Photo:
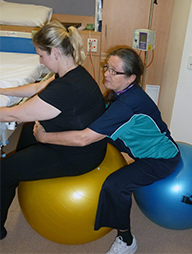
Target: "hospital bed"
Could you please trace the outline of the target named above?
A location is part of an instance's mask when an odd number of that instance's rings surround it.
[[[56,14],[52,14],[53,9],[48,7],[38,5],[13,3],[0,0],[0,76],[0,86],[4,87],[7,86],[14,86],[23,85],[38,80],[43,71],[38,62],[39,61],[38,57],[35,53],[31,38],[32,33],[39,29],[43,24],[50,20],[57,20],[67,26],[76,24],[77,26],[82,23],[82,27],[78,28],[83,39],[84,47],[87,56],[83,65],[96,80],[100,84],[100,73],[101,69],[100,64],[100,43],[101,33],[97,32],[93,32],[86,30],[81,31],[83,27],[94,22],[94,17],[74,15]],[[0,146],[6,146],[9,137],[15,127],[15,123],[0,123]],[[22,98],[11,97],[0,95],[0,106],[11,106],[20,102]],[[88,38],[95,38],[98,42],[97,52],[90,53],[87,45]],[[19,128],[10,138],[11,140]],[[7,151],[10,144],[5,149]],[[43,72],[48,73],[47,69]],[[102,92],[103,85],[100,88]],[[22,62],[24,63],[24,67],[22,66]]]
[[[26,5],[11,3],[2,0],[0,3],[0,87],[4,88],[9,87],[16,87],[35,82],[40,80],[43,74],[45,75],[48,71],[46,67],[39,63],[39,57],[36,52],[32,42],[32,33],[40,26],[47,21],[51,19],[52,9],[42,6]],[[16,123],[4,123],[0,122],[0,150],[8,144],[8,139],[16,127]],[[25,98],[8,96],[0,94],[0,107],[8,106],[9,107],[19,103]],[[19,15],[21,11],[23,15]],[[24,13],[22,8],[25,8]],[[12,10],[15,14],[12,15]],[[36,15],[38,11],[39,15]]]
[[[39,79],[46,70],[45,66],[39,63],[39,58],[32,43],[31,33],[16,32],[6,31],[0,31],[0,87],[3,88],[16,87],[35,82]],[[0,139],[1,145],[6,146],[8,138],[11,132],[6,130],[9,129],[14,130],[15,126],[15,123],[0,123]],[[5,96],[0,94],[0,107],[7,106],[11,106],[19,103],[24,99],[20,97]]]

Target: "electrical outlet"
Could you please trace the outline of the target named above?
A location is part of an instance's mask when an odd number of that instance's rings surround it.
[[[96,52],[97,52],[97,39],[88,38],[87,43],[87,51]]]

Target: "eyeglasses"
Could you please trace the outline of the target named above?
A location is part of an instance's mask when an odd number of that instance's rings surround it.
[[[107,65],[103,65],[103,67],[102,67],[105,73],[107,70],[111,76],[112,74],[113,76],[118,75],[125,75],[125,73],[123,72],[119,72],[113,69],[114,68],[108,68],[110,67],[106,64]]]

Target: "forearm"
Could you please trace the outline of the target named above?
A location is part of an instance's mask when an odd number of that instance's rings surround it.
[[[29,84],[17,87],[4,88],[0,88],[0,94],[11,96],[22,97],[31,97],[39,92],[47,86],[54,78],[55,77],[51,77],[51,78],[42,82],[34,83]]]
[[[30,97],[34,95],[36,90],[36,86],[34,82],[33,84],[29,84],[17,87],[4,88],[0,88],[0,94],[6,95],[8,96],[25,97]]]
[[[0,122],[17,122],[17,120],[12,113],[11,107],[0,107]]]
[[[34,135],[39,142],[59,145],[70,146],[85,146],[98,141],[106,137],[105,135],[102,135],[93,131],[88,128],[84,129],[85,130],[74,131],[54,132],[46,132],[42,126],[37,122],[35,123],[33,131]]]
[[[45,143],[60,145],[69,146],[84,146],[89,144],[88,140],[87,140],[82,136],[80,131],[67,131],[65,132],[43,132],[41,135],[40,142]]]

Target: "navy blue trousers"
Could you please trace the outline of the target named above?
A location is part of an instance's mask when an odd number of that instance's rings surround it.
[[[177,156],[171,159],[139,159],[132,163],[120,169],[108,176],[103,185],[100,195],[96,218],[95,223],[95,231],[102,227],[108,227],[123,230],[130,229],[130,215],[132,203],[132,198],[131,196],[135,189],[140,187],[149,185],[161,179],[165,178],[173,172],[176,168],[180,160],[180,153],[178,153]]]

